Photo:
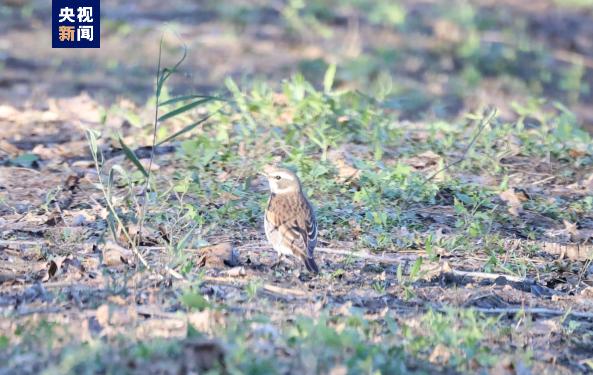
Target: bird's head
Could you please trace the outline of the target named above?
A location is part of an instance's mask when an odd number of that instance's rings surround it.
[[[301,192],[301,187],[300,182],[295,173],[287,169],[273,166],[265,166],[262,171],[261,174],[267,177],[271,193],[277,195],[290,193]]]

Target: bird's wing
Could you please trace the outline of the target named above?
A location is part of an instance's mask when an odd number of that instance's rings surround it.
[[[318,230],[317,225],[317,221],[314,214],[311,209],[308,219],[305,224],[306,231],[306,235],[304,237],[306,244],[307,249],[307,253],[309,257],[313,257],[313,252],[316,246]]]
[[[278,211],[268,210],[265,217],[266,225],[266,230],[268,237],[273,243],[274,246],[283,246],[289,248],[294,255],[301,257],[306,257],[307,244],[304,240],[300,226],[296,217],[287,215],[287,211],[277,210]]]
[[[300,208],[301,212],[293,230],[299,233],[304,243],[304,250],[305,248],[307,257],[312,258],[313,256],[313,252],[317,242],[317,222],[312,208],[309,202],[305,200],[303,200]]]

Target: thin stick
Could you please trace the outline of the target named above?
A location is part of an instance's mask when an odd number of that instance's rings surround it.
[[[524,314],[541,315],[563,316],[584,319],[593,320],[593,313],[578,312],[572,311],[566,311],[554,309],[540,308],[530,308],[512,307],[507,308],[472,308],[473,310],[487,314],[516,314],[520,313]]]
[[[465,160],[467,154],[474,144],[484,129],[497,114],[497,108],[490,108],[487,114],[482,117],[478,130],[474,136],[468,144],[464,150],[461,157],[452,163],[449,164],[438,170],[426,179],[423,183],[427,183],[439,174],[447,170],[453,166],[458,164]]]
[[[504,278],[508,281],[519,283],[527,283],[534,284],[535,282],[534,280],[527,278],[508,275],[492,273],[479,272],[469,271],[464,271],[452,269],[448,270],[444,270],[444,273],[450,273],[456,276],[475,278],[480,279],[495,280],[500,278]]]
[[[45,241],[40,241],[20,240],[0,240],[0,246],[4,247],[15,246],[40,246],[46,243]]]
[[[165,271],[174,278],[178,280],[185,280],[185,278],[179,273],[173,269],[167,266],[166,268],[165,266]]]
[[[297,296],[302,297],[310,297],[310,294],[304,291],[296,289],[279,287],[271,284],[264,284],[263,288],[267,291],[276,294],[284,296],[289,295]]]
[[[36,314],[48,314],[57,313],[61,311],[60,307],[52,306],[50,307],[30,308],[26,307],[23,309],[17,310],[14,314],[20,317],[25,316]]]
[[[400,258],[380,256],[361,252],[345,250],[328,248],[316,248],[315,251],[318,252],[339,255],[348,256],[375,261],[378,262],[396,264],[401,263],[402,260],[405,260],[405,258]],[[413,257],[414,259],[417,257]]]
[[[547,182],[556,178],[558,177],[553,175],[551,176],[550,176],[541,180],[534,182],[529,185],[534,186],[535,186],[546,183]]]
[[[371,260],[379,262],[388,263],[398,264],[403,260],[410,260],[405,257],[388,257],[370,254],[366,252],[362,252],[347,250],[331,248],[320,247],[316,247],[315,252],[346,256],[350,256],[358,258]],[[250,249],[256,249],[259,251],[265,251],[273,253],[275,251],[267,247],[265,242],[257,242],[259,243],[250,244],[238,247],[237,246],[237,250]],[[409,257],[415,260],[416,256]],[[193,249],[187,249],[185,250],[196,251]]]

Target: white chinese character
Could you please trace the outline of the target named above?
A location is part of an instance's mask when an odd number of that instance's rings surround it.
[[[59,19],[59,23],[66,21],[66,20],[70,22],[75,22],[74,18],[74,10],[73,8],[63,7],[65,8],[60,8]]]
[[[78,7],[77,10],[77,17],[79,22],[93,22],[92,16],[93,14],[92,9],[93,11],[92,7]]]
[[[93,26],[79,26],[77,30],[77,41],[81,41],[82,39],[86,39],[92,42],[93,40]]]

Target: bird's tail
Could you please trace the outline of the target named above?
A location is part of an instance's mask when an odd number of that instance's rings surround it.
[[[310,272],[319,273],[319,269],[315,261],[312,257],[305,257],[304,260],[305,265],[308,271]]]

